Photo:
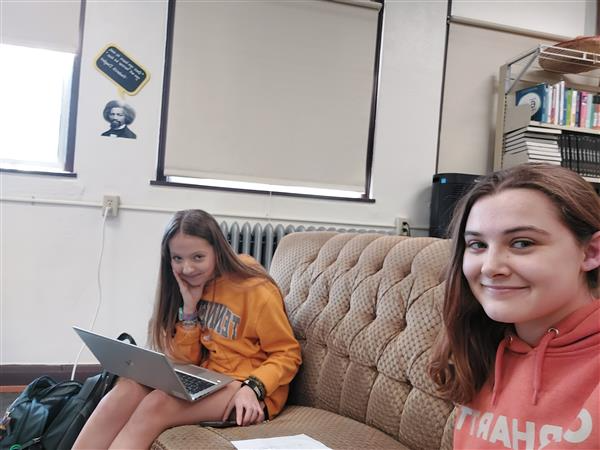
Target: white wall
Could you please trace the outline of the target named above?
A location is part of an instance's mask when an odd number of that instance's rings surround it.
[[[99,332],[113,336],[126,329],[142,343],[153,300],[159,252],[159,240],[170,213],[133,210],[126,207],[146,207],[168,211],[198,206],[218,216],[228,215],[369,225],[393,226],[394,216],[408,217],[412,225],[427,227],[431,178],[435,170],[436,149],[445,31],[446,2],[387,1],[373,170],[374,204],[230,193],[208,190],[159,187],[148,185],[155,175],[162,87],[166,17],[166,2],[122,1],[88,1],[87,5],[79,103],[74,179],[1,173],[1,232],[0,364],[55,364],[72,362],[80,345],[70,325],[88,326],[97,302],[96,270],[101,232],[101,207],[44,204],[14,201],[22,197],[99,204],[104,193],[119,194],[125,207],[116,218],[107,219],[105,250],[101,276],[104,301],[96,327]],[[139,137],[135,140],[100,137],[107,126],[100,113],[106,102],[117,97],[115,87],[92,66],[96,56],[108,43],[114,43],[150,71],[151,80],[138,95],[127,99],[138,115],[132,127]],[[93,362],[92,356],[84,352],[82,362]]]
[[[392,226],[395,216],[407,217],[416,227],[427,227],[431,178],[435,170],[437,136],[444,49],[446,2],[387,0],[386,6],[373,170],[373,193],[377,203],[371,204],[221,192],[208,190],[158,187],[148,185],[155,175],[162,88],[166,11],[166,2],[124,0],[87,2],[76,147],[76,179],[0,173],[0,273],[0,364],[72,363],[80,344],[69,326],[76,324],[88,327],[97,302],[96,270],[101,233],[101,207],[54,205],[14,201],[20,197],[99,204],[104,193],[119,194],[125,208],[106,222],[106,241],[101,277],[104,300],[96,327],[97,331],[114,336],[125,329],[143,342],[154,296],[161,232],[172,211],[183,208],[201,207],[216,215],[372,225]],[[138,135],[138,140],[100,138],[107,125],[100,114],[106,102],[117,97],[115,87],[92,66],[99,51],[112,41],[149,70],[152,79],[137,96],[126,99],[139,113],[132,127]],[[453,14],[568,35],[584,34],[585,8],[596,11],[590,2],[535,2],[535,23],[522,23],[523,13],[514,2],[454,2]],[[166,212],[130,210],[128,207],[146,207]],[[92,356],[84,352],[82,362],[93,362]]]
[[[550,1],[544,0],[523,1],[505,0],[484,0],[480,1],[464,0],[452,0],[452,15],[476,19],[536,31],[571,37],[587,34],[594,34],[594,30],[586,21],[586,17],[595,17],[596,5],[596,0],[554,0]]]

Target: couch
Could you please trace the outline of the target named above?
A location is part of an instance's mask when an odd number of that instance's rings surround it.
[[[436,397],[434,385],[427,374],[428,359],[440,326],[444,284],[442,280],[445,266],[449,260],[450,246],[447,240],[374,234],[323,232],[301,232],[288,235],[281,241],[273,258],[270,272],[281,288],[291,324],[302,348],[303,364],[292,384],[288,404],[279,416],[268,422],[247,427],[217,428],[193,426],[176,427],[163,432],[153,444],[152,449],[174,450],[205,449],[233,449],[232,440],[305,434],[334,449],[452,449],[453,404]]]

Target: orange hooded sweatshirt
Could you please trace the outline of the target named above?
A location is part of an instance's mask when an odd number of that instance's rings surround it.
[[[262,381],[266,390],[265,402],[270,418],[275,417],[282,409],[288,396],[289,384],[297,372],[301,362],[300,346],[294,335],[286,314],[284,303],[278,288],[269,281],[261,278],[252,278],[240,281],[234,280],[227,276],[221,276],[207,285],[198,306],[200,319],[202,326],[188,329],[177,323],[174,341],[174,359],[199,364],[201,357],[201,347],[208,349],[208,357],[201,365],[212,370],[229,375],[238,380],[243,380],[252,375]],[[248,265],[259,264],[248,255],[240,255],[240,259]]]
[[[454,449],[574,449],[599,450],[600,446],[600,303],[598,300],[577,310],[562,320],[547,332],[536,346],[532,347],[515,336],[509,336],[500,343],[496,355],[494,376],[468,405],[460,406],[455,417]]]

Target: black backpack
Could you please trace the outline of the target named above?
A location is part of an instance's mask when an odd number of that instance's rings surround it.
[[[8,408],[0,424],[0,450],[36,449],[53,450],[71,449],[79,433],[101,399],[112,387],[118,376],[104,371],[89,378],[83,383],[71,380],[58,383],[48,376],[42,376],[30,383]],[[128,340],[135,345],[133,338],[124,332],[119,336],[119,340]]]

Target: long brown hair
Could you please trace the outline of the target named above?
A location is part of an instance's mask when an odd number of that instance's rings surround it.
[[[529,189],[543,193],[555,205],[559,218],[570,230],[579,244],[585,245],[600,228],[600,198],[591,185],[574,172],[562,167],[543,164],[525,164],[512,168],[496,172],[481,179],[461,200],[457,206],[450,228],[452,241],[452,254],[446,277],[447,282],[443,310],[443,328],[432,357],[429,372],[443,397],[458,403],[468,403],[482,387],[489,377],[493,368],[496,349],[508,328],[512,328],[511,324],[497,322],[489,318],[471,291],[462,270],[465,247],[464,233],[467,220],[473,205],[480,199],[508,189]],[[599,268],[586,272],[586,281],[591,292],[598,296]]]
[[[215,253],[215,278],[221,276],[228,276],[240,280],[258,277],[265,279],[277,286],[273,279],[259,266],[250,266],[241,262],[225,238],[221,229],[213,216],[202,210],[184,210],[176,212],[165,229],[161,244],[161,256],[158,285],[153,315],[149,323],[149,342],[152,347],[163,352],[171,352],[171,346],[177,320],[179,307],[183,305],[183,300],[178,285],[171,268],[171,257],[169,243],[172,238],[179,233],[204,239],[211,245]]]

